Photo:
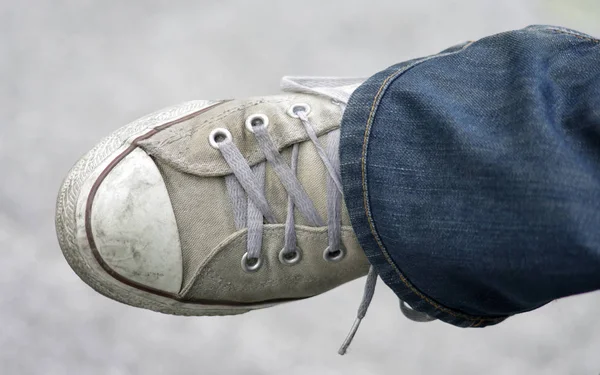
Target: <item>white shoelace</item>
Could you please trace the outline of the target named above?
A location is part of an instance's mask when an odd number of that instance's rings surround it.
[[[296,170],[298,159],[298,144],[292,145],[291,166],[283,158],[267,129],[269,120],[265,115],[258,114],[247,117],[246,128],[254,135],[259,147],[267,160],[251,167],[236,146],[228,130],[220,128],[213,131],[209,139],[212,146],[218,149],[234,174],[226,176],[226,185],[233,207],[235,227],[239,230],[247,228],[247,250],[241,261],[243,269],[248,272],[258,271],[262,264],[261,256],[262,244],[263,222],[276,223],[276,220],[264,194],[265,168],[267,161],[271,165],[288,194],[287,215],[285,225],[284,246],[279,255],[280,262],[290,265],[297,263],[301,258],[301,250],[297,247],[294,214],[295,209],[313,226],[325,226],[313,203],[296,176]],[[289,114],[301,123],[327,170],[327,183],[326,187],[327,209],[328,245],[323,254],[324,260],[335,262],[343,259],[346,251],[342,244],[341,233],[342,188],[338,148],[339,150],[340,129],[332,131],[327,135],[327,147],[324,149],[319,142],[315,128],[307,116],[310,110],[307,104],[296,104],[290,110]],[[339,351],[340,354],[345,354],[371,302],[375,287],[377,275],[371,265],[367,279],[365,290],[356,319],[349,334]]]
[[[235,227],[239,230],[247,228],[247,250],[240,263],[246,272],[256,272],[262,265],[261,251],[262,247],[263,222],[274,224],[276,220],[264,194],[266,162],[270,164],[288,194],[287,215],[285,223],[284,246],[278,256],[282,264],[291,265],[301,261],[302,250],[297,246],[294,213],[295,208],[313,226],[325,226],[324,222],[318,213],[313,203],[296,176],[296,171],[298,160],[298,144],[292,145],[291,165],[288,165],[268,131],[269,118],[261,113],[247,117],[245,128],[253,134],[266,160],[251,167],[233,142],[231,134],[227,129],[221,128],[214,129],[211,133],[209,139],[211,146],[219,150],[234,174],[226,176],[226,185],[233,207]],[[327,170],[327,182],[326,187],[327,209],[328,245],[323,252],[323,257],[326,261],[337,262],[344,258],[346,252],[341,240],[341,231],[342,189],[339,154],[340,130],[331,131],[327,136],[327,148],[323,148],[317,137],[317,133],[314,126],[309,119],[310,107],[302,102],[291,107],[287,113],[301,123]],[[348,92],[360,84],[361,79],[330,78],[284,77],[282,84],[285,91],[303,92],[328,96],[344,109],[350,95]],[[370,266],[357,316],[349,333],[338,351],[339,355],[344,355],[349,347],[372,300],[377,280],[377,274],[373,266]],[[401,301],[402,312],[409,318],[418,321],[426,321],[433,320],[425,314],[417,312]],[[309,85],[328,82],[328,87],[314,87]]]

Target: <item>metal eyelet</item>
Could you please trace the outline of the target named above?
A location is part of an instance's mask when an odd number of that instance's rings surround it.
[[[243,256],[241,260],[241,264],[242,268],[245,272],[255,272],[259,270],[261,268],[262,264],[262,258],[250,258],[248,257],[248,253],[246,251]],[[249,264],[249,260],[253,260],[255,262],[251,264]]]
[[[295,251],[291,253],[284,253],[285,248],[284,250],[283,248],[279,253],[279,260],[282,264],[287,265],[293,265],[298,263],[302,258],[302,254],[301,250],[297,247]],[[286,256],[293,254],[293,258],[289,258]]]
[[[295,118],[299,118],[298,112],[304,112],[305,116],[307,116],[311,112],[311,108],[308,104],[304,103],[297,103],[295,104],[294,104],[288,109],[287,114],[291,117]]]
[[[413,321],[418,322],[429,322],[437,319],[425,313],[414,310],[409,304],[402,300],[400,300],[400,306],[401,310],[405,317]]]
[[[266,115],[262,114],[253,114],[249,116],[248,116],[245,122],[245,126],[248,131],[252,133],[254,133],[254,127],[263,125],[263,126],[267,127],[269,124],[269,119]]]
[[[346,250],[341,244],[339,248],[339,249],[334,251],[330,251],[330,247],[328,247],[324,250],[323,255],[324,260],[328,261],[329,262],[338,262],[342,260],[345,256],[346,254]]]
[[[209,142],[212,148],[218,149],[220,143],[232,141],[232,136],[228,129],[222,128],[214,128],[209,135]]]

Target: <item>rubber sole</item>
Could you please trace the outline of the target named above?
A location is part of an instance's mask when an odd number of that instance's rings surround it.
[[[206,109],[219,103],[199,100],[185,103],[164,109],[141,118],[117,130],[103,140],[95,147],[81,158],[70,171],[61,186],[57,200],[55,221],[58,240],[63,253],[70,266],[82,280],[98,292],[114,300],[133,306],[169,314],[193,316],[210,315],[227,315],[238,314],[272,305],[268,304],[248,306],[214,305],[206,305],[181,301],[158,295],[121,283],[106,272],[94,257],[85,234],[84,215],[85,206],[92,184],[109,163],[130,146],[133,140],[166,123]]]

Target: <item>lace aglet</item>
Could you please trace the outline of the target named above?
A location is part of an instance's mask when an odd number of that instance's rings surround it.
[[[356,319],[353,324],[349,333],[338,351],[339,356],[340,355],[345,355],[349,346],[350,346],[362,320],[362,318],[356,318]]]

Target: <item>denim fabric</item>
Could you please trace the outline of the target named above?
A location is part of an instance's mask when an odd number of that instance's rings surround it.
[[[561,297],[600,289],[600,41],[575,31],[549,26],[535,26],[500,34],[448,49],[437,55],[401,63],[371,77],[352,96],[342,121],[341,158],[345,199],[356,234],[369,259],[387,285],[416,310],[461,327],[484,326],[497,323],[511,315],[536,308]]]

